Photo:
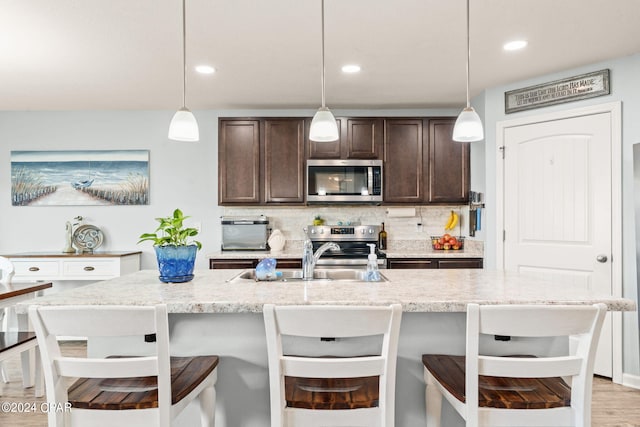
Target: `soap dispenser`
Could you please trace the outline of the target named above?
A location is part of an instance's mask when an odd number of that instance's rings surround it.
[[[368,255],[368,259],[366,275],[366,281],[380,281],[380,273],[378,269],[377,256],[375,252],[376,244],[367,244],[370,248],[370,254]]]

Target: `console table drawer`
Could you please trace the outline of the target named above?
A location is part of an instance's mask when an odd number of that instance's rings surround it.
[[[56,277],[60,274],[59,269],[59,263],[56,261],[48,261],[35,260],[31,261],[13,261],[16,276],[23,276],[29,278],[47,278]]]
[[[119,276],[119,266],[117,261],[106,260],[102,261],[90,260],[84,260],[80,261],[62,261],[62,267],[63,275],[70,277],[88,277],[99,276],[101,277],[106,276],[115,277]]]

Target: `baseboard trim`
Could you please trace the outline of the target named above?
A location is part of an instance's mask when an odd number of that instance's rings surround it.
[[[640,390],[640,375],[635,375],[624,373],[623,372],[622,379],[622,385]]]

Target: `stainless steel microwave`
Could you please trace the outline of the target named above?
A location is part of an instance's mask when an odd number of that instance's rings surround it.
[[[383,164],[382,160],[307,160],[306,181],[306,198],[308,203],[381,203],[383,198],[383,190],[382,186],[383,180],[382,170]]]

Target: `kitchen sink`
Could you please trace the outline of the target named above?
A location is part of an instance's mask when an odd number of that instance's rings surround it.
[[[365,281],[366,270],[356,269],[315,269],[312,280],[317,281]],[[282,276],[277,279],[277,281],[302,281],[302,270],[281,270]],[[228,281],[233,281],[237,279],[252,280],[256,280],[255,270],[246,270]],[[380,272],[380,281],[384,282],[389,280]]]

